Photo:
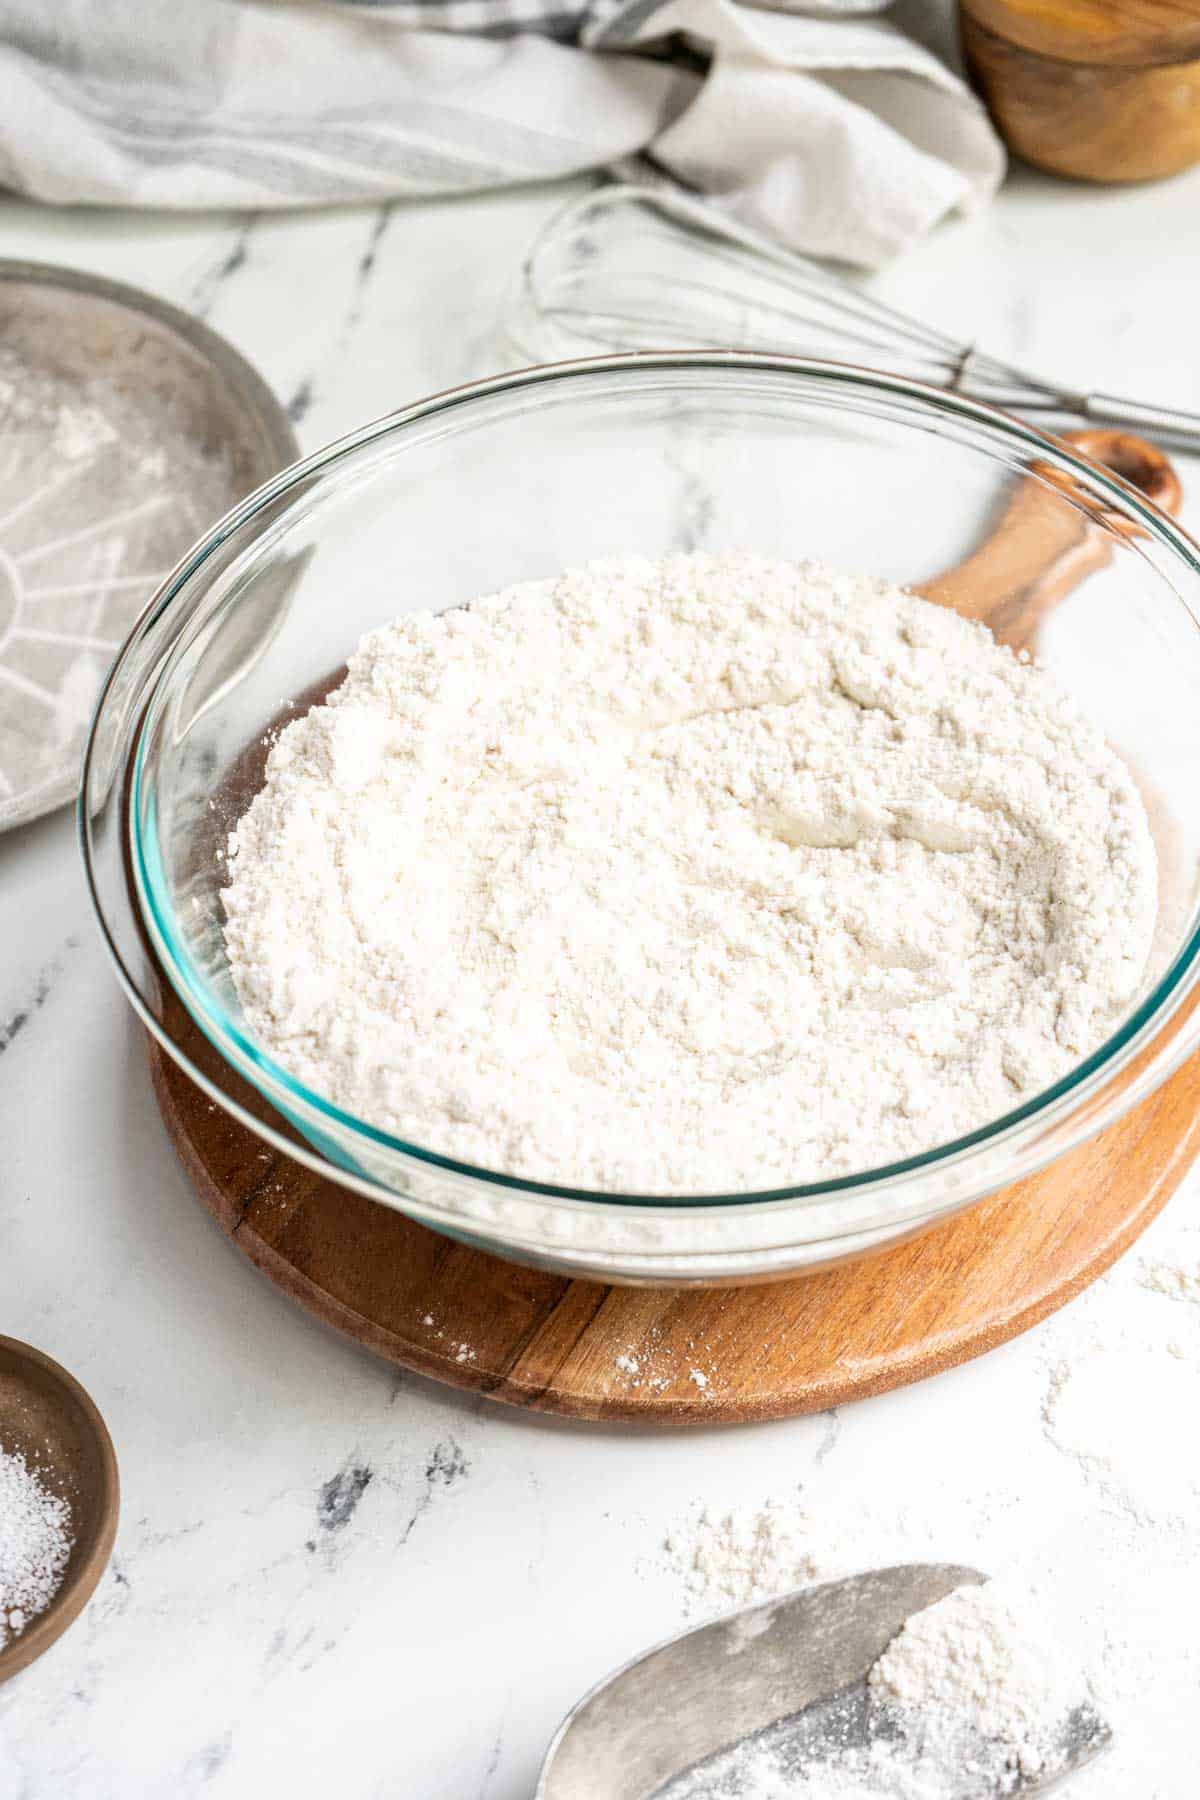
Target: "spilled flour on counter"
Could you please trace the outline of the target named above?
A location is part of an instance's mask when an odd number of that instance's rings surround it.
[[[1017,1792],[1026,1781],[1049,1779],[1064,1767],[1065,1736],[1070,1729],[1089,1737],[1098,1725],[1082,1673],[1064,1663],[1059,1646],[1040,1636],[1032,1597],[989,1585],[961,1588],[910,1619],[861,1682],[715,1756],[660,1789],[655,1800],[977,1800]]]
[[[1198,1386],[1194,1369],[1163,1346],[1148,1347],[1117,1342],[1100,1344],[1060,1366],[1052,1377],[1043,1406],[1043,1423],[1050,1442],[1077,1462],[1085,1477],[1134,1520],[1161,1523],[1193,1520],[1200,1505],[1200,1438],[1193,1430],[1165,1427],[1163,1422],[1195,1418]]]
[[[0,1444],[0,1650],[27,1628],[49,1605],[62,1582],[72,1547],[71,1516],[69,1503],[48,1491],[19,1452],[7,1452]]]
[[[1156,861],[1144,809],[1127,768],[1048,674],[997,644],[987,629],[875,579],[740,553],[604,561],[436,615],[417,611],[363,639],[337,692],[279,733],[261,791],[229,840],[225,935],[231,972],[250,1030],[289,1072],[345,1110],[401,1138],[462,1161],[549,1182],[648,1194],[754,1190],[862,1170],[968,1133],[1055,1081],[1102,1041],[1139,988],[1156,916]]]
[[[761,1507],[714,1512],[705,1507],[692,1522],[669,1532],[663,1544],[670,1564],[682,1578],[687,1609],[716,1612],[766,1599],[809,1582],[818,1572],[805,1538],[806,1514],[769,1501]]]
[[[1150,1291],[1159,1293],[1171,1298],[1200,1306],[1200,1261],[1189,1264],[1174,1262],[1155,1261],[1150,1263],[1142,1262],[1138,1276],[1139,1284]]]

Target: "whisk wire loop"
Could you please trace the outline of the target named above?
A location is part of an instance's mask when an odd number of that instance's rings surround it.
[[[1096,421],[1143,429],[1183,449],[1200,452],[1200,415],[1061,387],[904,313],[832,267],[774,244],[711,205],[665,186],[614,183],[572,202],[545,227],[526,256],[512,328],[515,338],[539,357],[606,349],[628,350],[697,347],[756,350],[858,360],[1017,413]]]

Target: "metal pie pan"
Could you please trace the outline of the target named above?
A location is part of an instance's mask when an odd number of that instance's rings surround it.
[[[298,441],[285,411],[253,367],[219,335],[183,311],[132,287],[53,265],[0,259],[0,436],[0,830],[24,823],[67,803],[74,795],[90,711],[113,653],[166,573],[221,512],[298,457]],[[140,409],[152,420],[169,419],[168,439],[213,473],[214,512],[207,511],[205,491],[174,495],[166,478],[156,487],[154,458],[137,465],[120,426]],[[117,408],[112,423],[101,422],[98,445],[54,429],[45,396],[52,393],[59,419],[77,391],[80,419],[97,418],[96,383]],[[269,631],[270,620],[248,620],[247,657]]]

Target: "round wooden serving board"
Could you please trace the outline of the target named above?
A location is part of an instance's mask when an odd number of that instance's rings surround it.
[[[752,1422],[820,1410],[913,1382],[981,1354],[1027,1329],[1070,1300],[1111,1265],[1160,1211],[1200,1148],[1200,1058],[1194,1058],[1150,1098],[1103,1134],[1037,1175],[899,1247],[823,1272],[769,1285],[720,1289],[611,1287],[532,1270],[454,1242],[283,1157],[216,1106],[153,1041],[150,1052],[155,1091],[170,1136],[202,1201],[241,1252],[312,1314],[391,1362],[508,1403],[578,1419],[680,1425]],[[202,1067],[216,1055],[188,1021],[186,1050]],[[290,1129],[247,1088],[238,1098],[285,1133]],[[230,1093],[236,1078],[225,1068],[219,1078]]]
[[[1192,1060],[1135,1111],[1046,1170],[898,1247],[819,1273],[765,1285],[719,1289],[609,1286],[526,1268],[453,1241],[292,1162],[213,1103],[156,1041],[149,1049],[156,1095],[170,1136],[205,1206],[245,1256],[315,1316],[395,1364],[515,1405],[579,1419],[681,1425],[751,1422],[819,1410],[909,1383],[981,1354],[1041,1320],[1105,1271],[1158,1213],[1200,1149],[1200,1057]],[[992,535],[974,555],[917,591],[987,624],[1014,648],[1029,642],[1046,610],[1110,554],[1106,536],[1039,482],[1019,483]],[[163,1024],[183,1057],[246,1110],[296,1142],[292,1129],[221,1059],[163,979]],[[1179,505],[1179,484],[1167,460],[1142,441],[1109,432],[1080,432],[1072,441],[1170,511]],[[241,803],[262,783],[261,744],[235,773]]]

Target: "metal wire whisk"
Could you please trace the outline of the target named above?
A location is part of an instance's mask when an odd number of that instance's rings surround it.
[[[1134,428],[1184,450],[1200,451],[1200,415],[1098,392],[1067,389],[965,343],[883,302],[816,261],[789,252],[723,218],[716,225],[712,209],[669,190],[620,184],[596,190],[553,218],[528,253],[508,327],[521,348],[541,360],[607,349],[730,348],[848,359],[889,370],[1018,413],[1047,415]]]

